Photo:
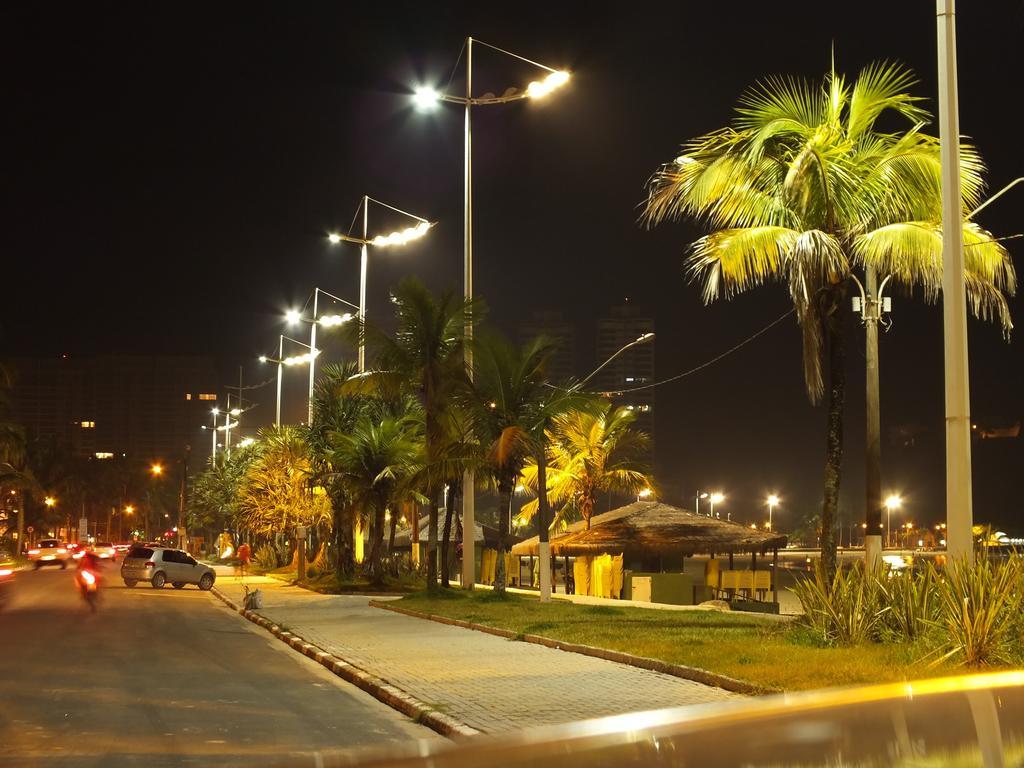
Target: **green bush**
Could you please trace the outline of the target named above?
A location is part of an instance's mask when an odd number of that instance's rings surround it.
[[[937,663],[951,659],[970,666],[1014,664],[1022,660],[1021,615],[1024,605],[1024,558],[1016,554],[1007,561],[995,564],[984,558],[971,565],[956,561],[946,568],[943,578],[936,580],[939,617],[935,623],[941,629]]]
[[[922,571],[893,572],[879,577],[879,589],[881,594],[880,633],[883,640],[901,642],[916,642],[932,631],[938,618],[937,575],[934,566],[929,563]]]
[[[852,645],[878,638],[881,627],[882,597],[880,572],[867,570],[863,563],[858,562],[848,569],[838,569],[829,583],[820,565],[816,568],[814,577],[798,581],[793,588],[804,609],[804,621],[818,641],[825,645]]]
[[[262,570],[268,571],[273,570],[279,567],[278,553],[274,547],[269,545],[263,545],[258,548],[255,553],[253,559],[256,566]]]

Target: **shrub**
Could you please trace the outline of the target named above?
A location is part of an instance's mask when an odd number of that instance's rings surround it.
[[[879,586],[882,603],[880,618],[881,639],[891,641],[914,642],[919,640],[934,628],[938,615],[938,601],[936,591],[937,575],[933,565],[929,563],[924,570],[916,572],[892,573],[879,579]]]
[[[1024,607],[1024,559],[1015,554],[1007,561],[995,564],[984,558],[970,566],[964,562],[953,562],[946,570],[943,578],[937,581],[937,595],[940,616],[936,623],[942,630],[942,640],[937,652],[941,654],[935,664],[951,659],[970,666],[983,666],[997,664],[1012,664],[1019,660],[1021,652],[1020,615]]]
[[[274,547],[265,544],[257,549],[253,558],[254,562],[258,568],[268,571],[273,570],[279,567],[278,554]]]
[[[838,569],[829,583],[820,565],[816,568],[814,577],[799,581],[792,587],[804,610],[804,621],[818,642],[827,645],[850,645],[877,638],[880,628],[882,605],[882,594],[879,586],[880,572],[867,570],[863,563],[858,562],[848,569]]]

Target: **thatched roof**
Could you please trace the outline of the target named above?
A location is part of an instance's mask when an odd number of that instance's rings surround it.
[[[590,530],[586,530],[582,521],[570,525],[565,533],[551,539],[552,555],[589,555],[626,553],[635,555],[654,554],[715,554],[754,552],[763,554],[774,549],[786,547],[786,536],[755,530],[736,523],[697,515],[689,511],[656,501],[641,501],[592,517]],[[513,547],[511,552],[518,555],[537,555],[539,538],[533,537]]]
[[[495,548],[498,534],[497,529],[491,526],[476,523],[474,540],[476,544],[480,544],[486,547]],[[411,539],[411,527],[407,527],[396,530],[395,543],[396,549],[409,549]],[[428,538],[428,530],[429,516],[424,515],[419,519],[418,540],[420,544],[426,545]],[[444,518],[443,513],[439,515],[438,528],[438,541],[443,540],[444,526]],[[506,535],[506,544],[514,544],[520,542],[521,538],[510,533]],[[458,538],[454,521],[451,530],[450,540],[454,542]]]

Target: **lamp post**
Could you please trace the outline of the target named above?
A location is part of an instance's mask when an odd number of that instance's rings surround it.
[[[471,115],[472,107],[508,103],[524,99],[540,99],[567,83],[571,77],[568,72],[555,69],[468,36],[465,43],[466,61],[466,83],[464,97],[440,92],[428,87],[417,88],[414,95],[414,103],[421,109],[433,108],[440,100],[464,106],[464,293],[467,301],[473,300],[472,209],[472,148]],[[524,91],[509,90],[500,96],[486,94],[480,97],[473,97],[473,48],[475,43],[548,72],[543,80],[531,82]],[[463,481],[463,528],[469,531],[475,530],[475,491],[472,471],[466,471]],[[475,582],[475,558],[463,556],[463,588],[472,589]],[[472,319],[465,326],[465,357],[467,369],[472,376]]]
[[[279,428],[281,424],[281,404],[283,373],[283,368],[312,362],[318,354],[310,345],[288,336],[280,334],[279,341],[278,358],[273,358],[266,356],[260,356],[258,360],[262,363],[272,362],[278,365],[277,379],[275,418],[275,426]],[[299,355],[284,357],[283,345],[286,339],[311,351]]]
[[[402,245],[424,236],[434,224],[425,219],[365,195],[356,210],[356,217],[362,212],[362,237],[354,237],[349,234],[332,233],[327,236],[330,243],[350,242],[360,245],[361,251],[360,265],[359,312],[360,324],[366,321],[366,293],[368,262],[368,245],[383,247],[394,245]],[[369,206],[371,202],[419,222],[414,226],[385,235],[380,235],[370,238],[368,233],[369,225]],[[365,345],[360,331],[358,354],[358,369],[361,374],[365,371]],[[317,311],[314,305],[314,316]]]
[[[902,505],[902,500],[898,495],[893,494],[886,499],[885,504],[887,512],[886,527],[886,543],[887,547],[892,547],[891,532],[891,516],[893,509],[899,509]]]
[[[770,494],[767,499],[767,502],[769,513],[768,529],[773,531],[773,509],[781,502],[777,494]]]
[[[725,499],[725,495],[720,492],[715,492],[711,494],[709,499],[710,503],[710,517],[714,518],[716,516],[714,509],[716,503],[722,503]]]
[[[637,499],[637,503],[644,499],[649,498],[653,494],[653,490],[649,487],[645,487],[638,492]]]
[[[700,515],[699,508],[700,500],[709,498],[709,493],[697,491],[699,492],[695,496],[695,514]]]
[[[349,322],[354,316],[350,313],[319,316],[319,298],[322,294],[335,301],[358,310],[357,306],[316,286],[313,292],[313,307],[312,318],[308,321],[310,325],[310,338],[309,347],[313,355],[310,360],[309,382],[308,389],[308,406],[307,423],[311,425],[313,416],[313,400],[315,380],[315,369],[316,357],[319,353],[316,347],[317,326],[332,327]],[[302,313],[293,310],[286,314],[286,320],[291,326],[303,321]]]

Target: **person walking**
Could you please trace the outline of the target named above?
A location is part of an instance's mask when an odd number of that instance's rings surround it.
[[[250,557],[251,550],[248,544],[243,542],[240,546],[237,553],[239,564],[240,575],[244,577],[247,573]]]

